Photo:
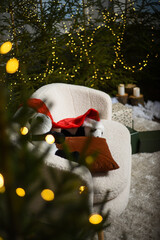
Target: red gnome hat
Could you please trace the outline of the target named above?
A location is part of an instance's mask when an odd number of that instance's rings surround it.
[[[92,108],[90,108],[87,112],[82,115],[79,116],[75,118],[69,118],[63,119],[57,122],[58,123],[54,122],[53,118],[48,108],[44,102],[42,100],[34,98],[32,98],[27,101],[27,105],[35,110],[35,111],[46,115],[49,116],[52,122],[52,128],[60,128],[65,129],[72,128],[76,128],[80,127],[83,123],[86,117],[97,121],[100,121],[99,112],[96,110]]]

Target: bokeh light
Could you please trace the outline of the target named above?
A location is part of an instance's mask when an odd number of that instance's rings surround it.
[[[9,60],[8,61],[6,64],[6,72],[12,74],[16,72],[18,70],[19,66],[19,61],[15,58],[13,58]]]
[[[25,195],[25,190],[22,188],[17,188],[16,190],[16,194],[21,197],[24,197]]]
[[[52,190],[48,189],[44,189],[41,193],[41,197],[46,201],[52,201],[54,198],[54,194]]]
[[[28,128],[26,127],[22,127],[20,130],[20,131],[22,135],[26,135],[28,132]]]
[[[8,41],[4,43],[3,43],[0,48],[0,53],[3,54],[7,54],[12,48],[12,43]]]
[[[49,144],[53,144],[55,141],[55,139],[53,135],[49,134],[45,137],[45,141]]]
[[[87,188],[86,186],[80,186],[79,189],[79,193],[81,194],[88,189]]]
[[[103,218],[100,214],[92,214],[89,218],[89,222],[92,224],[98,224],[102,222]]]

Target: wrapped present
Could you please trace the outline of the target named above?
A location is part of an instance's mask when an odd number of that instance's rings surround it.
[[[140,142],[139,137],[139,132],[138,132],[135,130],[129,127],[127,127],[129,131],[131,136],[131,140],[132,154],[140,153],[139,152],[139,146]]]
[[[132,128],[133,117],[132,116],[132,108],[127,107],[120,103],[115,103],[113,104],[112,105],[112,120],[117,121],[128,127]]]
[[[151,153],[153,152],[160,151],[160,130],[157,130],[153,131],[144,131],[139,133],[139,142],[140,140],[139,146],[140,144],[139,148],[139,152],[147,152]]]

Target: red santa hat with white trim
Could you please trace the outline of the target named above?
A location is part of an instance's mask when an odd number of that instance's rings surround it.
[[[96,110],[92,108],[91,108],[86,112],[82,115],[79,116],[75,118],[66,118],[61,120],[57,122],[55,122],[48,108],[44,102],[42,100],[34,98],[30,98],[29,100],[28,98],[27,105],[31,108],[33,108],[36,112],[45,114],[45,115],[49,116],[52,122],[52,128],[60,128],[62,129],[77,128],[83,125],[85,119],[88,118],[92,119],[96,121],[100,121],[99,112]]]

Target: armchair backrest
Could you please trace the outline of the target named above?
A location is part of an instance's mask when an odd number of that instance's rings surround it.
[[[101,120],[102,119],[106,119],[110,120],[111,119],[112,111],[112,104],[111,99],[109,95],[101,91],[82,86],[60,83],[54,83],[43,86],[33,93],[32,98],[37,98],[43,100],[49,109],[53,117],[54,121],[58,121],[65,118],[76,117],[85,113],[89,108],[93,108],[99,111]]]

